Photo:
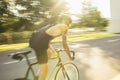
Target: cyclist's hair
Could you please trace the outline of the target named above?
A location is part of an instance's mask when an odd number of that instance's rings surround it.
[[[66,23],[64,22],[69,21],[69,23],[72,23],[72,20],[70,16],[65,14],[61,15],[59,15],[57,21],[57,22],[62,23]]]

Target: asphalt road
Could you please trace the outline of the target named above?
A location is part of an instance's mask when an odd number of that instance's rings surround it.
[[[80,80],[120,80],[120,60],[120,36],[115,36],[111,37],[106,37],[98,39],[93,39],[82,41],[73,42],[69,43],[71,49],[75,51],[76,53],[76,58],[73,62],[78,66],[80,73]],[[24,48],[26,49],[16,50],[0,52],[0,80],[14,80],[15,78],[24,77],[27,66],[25,60],[24,60],[20,62],[10,59],[11,58],[7,56],[11,53],[12,53],[25,50],[30,48]],[[55,60],[49,60],[50,71],[51,71],[53,67],[56,62]],[[35,62],[36,60],[36,59],[33,52],[32,54],[29,55],[31,62]],[[57,48],[61,48],[61,44],[60,43],[56,43],[52,45]],[[37,72],[37,65],[34,66]],[[67,60],[64,61],[68,61],[68,59],[63,57],[66,57],[64,56],[62,57]]]

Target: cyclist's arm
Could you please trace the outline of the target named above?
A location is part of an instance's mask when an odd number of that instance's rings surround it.
[[[73,59],[75,58],[71,56],[69,48],[67,42],[67,36],[66,35],[67,31],[66,30],[62,36],[63,41],[62,39],[63,43],[63,46],[67,54],[72,61]]]

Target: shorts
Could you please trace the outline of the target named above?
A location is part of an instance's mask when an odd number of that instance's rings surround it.
[[[48,49],[49,40],[46,39],[42,33],[39,33],[39,36],[33,35],[31,41],[30,46],[35,52],[36,58],[37,56],[38,63],[42,64],[43,63],[47,63],[48,61],[47,49]]]
[[[47,49],[45,50],[41,50],[43,51],[38,50],[34,50],[37,58],[38,63],[41,64],[49,62],[48,61]]]

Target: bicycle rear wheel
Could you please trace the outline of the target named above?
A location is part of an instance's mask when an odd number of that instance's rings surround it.
[[[53,80],[79,80],[79,71],[76,65],[72,63],[67,63],[62,66],[64,67],[60,67],[57,72],[55,76],[55,79]]]

